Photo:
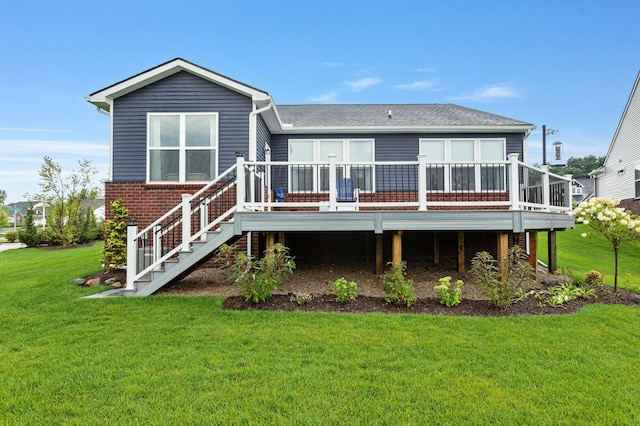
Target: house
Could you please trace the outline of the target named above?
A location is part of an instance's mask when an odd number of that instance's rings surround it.
[[[22,202],[11,203],[6,206],[8,211],[9,222],[11,226],[18,227],[24,226],[24,219],[30,206],[33,206],[34,212],[34,225],[39,226],[43,224],[43,213],[42,208],[40,203],[33,204],[27,201],[20,201]]]
[[[595,185],[594,184],[594,179],[588,178],[573,178],[571,184],[571,188],[573,199],[575,203],[579,203],[587,200],[594,196]]]
[[[123,294],[144,296],[202,266],[220,244],[236,240],[255,256],[278,241],[287,245],[300,263],[321,256],[367,262],[380,274],[386,261],[425,260],[432,264],[450,263],[461,272],[477,251],[486,250],[503,259],[510,244],[529,247],[531,263],[536,264],[537,232],[549,232],[551,260],[555,260],[555,232],[572,226],[570,180],[526,164],[527,135],[535,128],[529,123],[452,104],[277,105],[269,93],[178,58],[92,93],[87,100],[111,119],[111,176],[105,184],[106,204],[120,197],[129,212],[127,286]]]
[[[623,113],[604,161],[603,166],[589,173],[595,180],[595,196],[619,199],[621,200],[620,206],[631,211],[636,214],[640,214],[640,72],[637,77]]]

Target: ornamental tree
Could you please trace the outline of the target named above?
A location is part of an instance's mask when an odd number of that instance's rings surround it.
[[[583,202],[575,209],[574,214],[576,222],[585,224],[598,231],[608,240],[612,243],[614,251],[615,263],[614,286],[614,291],[617,291],[618,263],[618,250],[621,243],[625,241],[632,241],[640,238],[640,219],[629,211],[619,207],[620,200],[616,200],[609,198],[593,198],[588,201]]]

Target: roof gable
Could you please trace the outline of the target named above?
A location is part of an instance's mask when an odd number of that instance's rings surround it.
[[[627,121],[626,119],[628,115],[630,115],[632,107],[635,101],[640,102],[640,71],[637,76],[633,87],[620,120],[617,127],[604,161],[604,166],[591,172],[592,173],[597,172],[609,163],[610,157],[614,148],[614,146],[618,140],[623,127]],[[628,125],[636,125],[640,133],[640,123],[628,123]]]
[[[264,101],[268,101],[270,98],[268,93],[230,78],[194,64],[181,58],[177,58],[133,76],[100,90],[90,94],[87,100],[91,103],[109,112],[112,100],[132,92],[184,70],[197,76],[252,98],[255,102]]]

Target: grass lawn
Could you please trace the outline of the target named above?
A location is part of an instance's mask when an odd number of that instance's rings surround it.
[[[594,305],[570,315],[495,318],[447,317],[420,315],[344,314],[222,311],[220,297],[169,297],[81,299],[86,295],[103,289],[75,287],[70,280],[98,271],[100,244],[91,247],[65,250],[24,249],[0,252],[0,424],[436,424],[443,425],[512,424],[541,425],[640,424],[640,361],[640,308]]]
[[[605,275],[605,283],[613,286],[615,264],[613,248],[610,242],[603,237],[600,233],[583,224],[577,224],[576,228],[556,233],[557,245],[557,263],[559,269],[571,273],[575,278],[583,280],[587,272],[594,269]],[[618,286],[640,292],[640,240],[622,243],[619,249],[619,269]],[[547,233],[542,231],[539,235],[539,259],[546,263],[548,259],[547,250]],[[582,237],[581,233],[587,233],[587,237]]]

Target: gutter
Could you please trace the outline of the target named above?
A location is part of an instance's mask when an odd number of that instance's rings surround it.
[[[268,105],[250,112],[249,117],[249,161],[257,161],[257,115],[262,113],[272,108],[273,106],[273,101],[270,96],[268,99]]]

